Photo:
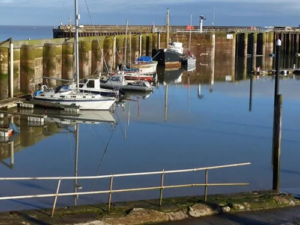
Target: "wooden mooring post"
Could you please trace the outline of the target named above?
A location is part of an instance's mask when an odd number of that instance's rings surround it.
[[[273,137],[273,190],[278,191],[279,191],[280,183],[280,167],[281,147],[281,138],[282,118],[282,95],[277,95],[275,100],[276,104],[274,110],[274,118]]]
[[[273,129],[273,133],[272,154],[273,176],[273,190],[278,191],[279,191],[280,181],[280,166],[281,144],[281,135],[282,113],[282,95],[278,95],[279,89],[279,74],[280,60],[280,56],[281,40],[278,39],[276,42],[276,74],[275,79],[274,100],[274,108]]]

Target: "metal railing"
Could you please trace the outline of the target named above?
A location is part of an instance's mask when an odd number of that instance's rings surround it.
[[[56,192],[52,194],[22,195],[24,196],[12,196],[0,197],[0,200],[25,199],[33,198],[37,198],[54,197],[54,201],[51,215],[53,218],[58,197],[67,196],[89,195],[100,194],[109,194],[108,199],[108,210],[110,210],[112,201],[112,194],[115,193],[137,191],[156,190],[160,190],[159,205],[162,206],[163,192],[164,189],[176,188],[193,187],[197,187],[204,186],[204,201],[208,200],[207,199],[208,186],[238,186],[249,185],[249,183],[208,183],[208,171],[213,169],[217,169],[249,165],[252,163],[246,163],[233,164],[217,166],[199,168],[178,170],[172,170],[164,171],[166,170],[151,172],[132,173],[120,174],[105,175],[97,176],[88,176],[66,177],[22,177],[4,178],[0,178],[0,181],[41,180],[57,180],[58,182]],[[97,179],[106,179],[110,178],[109,190],[96,191],[82,192],[59,193],[62,180],[74,180]],[[120,177],[141,176],[145,176],[147,175],[161,175],[161,185],[157,186],[137,188],[119,189],[114,190],[113,185],[114,179]],[[187,184],[175,185],[171,185],[165,186],[164,183],[165,175],[168,174],[194,172],[198,171],[205,171],[205,183]]]

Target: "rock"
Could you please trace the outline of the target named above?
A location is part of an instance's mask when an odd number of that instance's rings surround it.
[[[169,220],[172,221],[182,220],[187,218],[189,217],[187,213],[183,211],[179,211],[175,212],[171,212],[166,214],[169,216]]]
[[[107,224],[101,221],[93,221],[89,222],[83,223],[77,223],[73,225],[107,225]]]
[[[157,211],[149,209],[137,208],[135,208],[131,210],[127,216],[118,218],[108,218],[104,219],[104,224],[111,225],[133,225],[150,223],[154,223],[165,222],[169,221],[169,217],[167,214]]]
[[[190,207],[189,207],[188,211],[188,215],[195,218],[205,216],[219,214],[221,212],[221,208],[218,206],[217,206],[214,208],[211,207],[211,206],[204,204],[196,204]]]
[[[222,206],[222,211],[226,213],[230,212],[231,208],[228,206],[224,206],[223,208]]]
[[[289,203],[290,206],[295,206],[296,204],[292,199]]]
[[[281,204],[283,204],[288,205],[290,201],[287,197],[283,196],[275,196],[273,197],[276,202],[276,203]]]
[[[245,210],[245,209],[244,205],[235,203],[233,203],[233,208],[236,210],[240,211]]]

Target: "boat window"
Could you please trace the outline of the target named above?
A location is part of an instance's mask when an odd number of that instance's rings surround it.
[[[145,81],[144,84],[146,87],[151,88],[151,86],[149,82],[147,81]]]
[[[86,98],[86,96],[83,96],[83,98]]]
[[[60,96],[61,98],[65,98],[65,96]]]
[[[55,90],[55,93],[59,93],[66,92],[71,90],[69,85],[62,85],[58,86]]]
[[[89,80],[87,84],[87,87],[90,88],[94,88],[95,86],[95,81],[93,80]]]
[[[117,77],[113,76],[112,78],[111,76],[111,81],[120,81],[120,77]]]
[[[72,98],[76,98],[78,96],[71,96]]]

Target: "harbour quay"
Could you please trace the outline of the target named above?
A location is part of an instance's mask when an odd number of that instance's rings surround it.
[[[237,57],[245,57],[245,61],[248,55],[258,56],[260,55],[269,56],[262,63],[262,67],[272,68],[273,58],[270,56],[274,55],[276,39],[282,39],[282,52],[285,54],[291,54],[298,58],[300,50],[300,32],[298,28],[281,27],[272,29],[262,29],[250,27],[206,27],[200,32],[195,26],[191,36],[191,46],[192,50],[197,52],[196,57],[200,62],[202,58],[214,60],[226,59],[231,61],[230,66],[226,67],[226,73],[231,74],[235,69],[235,61]],[[129,26],[129,33],[132,38],[126,38],[124,26],[96,26],[97,36],[91,36],[96,33],[86,31],[88,28],[84,26],[79,34],[81,37],[79,41],[79,51],[80,55],[79,60],[80,78],[85,78],[91,75],[98,75],[105,71],[114,69],[123,62],[126,52],[126,58],[133,62],[138,57],[142,55],[151,56],[153,49],[167,48],[166,34],[163,26]],[[13,93],[29,93],[33,89],[37,89],[37,84],[42,83],[52,86],[57,85],[57,80],[53,79],[45,81],[42,76],[61,79],[73,79],[74,70],[74,44],[73,31],[68,31],[62,27],[53,30],[53,34],[58,37],[58,31],[63,32],[65,37],[50,39],[12,41],[13,45],[13,64],[14,76],[13,85],[9,85],[9,76],[3,77],[7,80],[2,87],[8,94],[13,87]],[[9,41],[3,41],[0,46],[0,73],[4,75],[8,75],[10,62],[9,51]],[[189,34],[183,26],[176,26],[170,28],[170,39],[182,42],[184,47],[187,48],[189,40]],[[256,57],[254,57],[252,71],[256,71]],[[126,51],[124,46],[129,46],[130,50]],[[127,45],[124,44],[127,39]]]

